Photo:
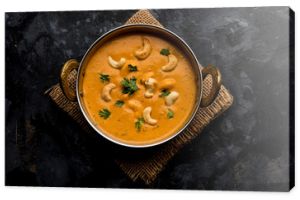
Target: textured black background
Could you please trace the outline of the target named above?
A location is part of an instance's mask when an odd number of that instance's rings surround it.
[[[194,51],[202,65],[213,64],[219,67],[222,73],[224,83],[235,98],[233,106],[208,126],[199,137],[185,147],[168,164],[152,186],[146,186],[141,182],[134,183],[116,166],[110,153],[111,144],[99,136],[84,133],[72,119],[54,105],[49,98],[42,93],[58,81],[59,72],[63,62],[71,58],[81,58],[91,43],[101,35],[111,29],[123,24],[136,11],[106,11],[6,13],[5,53],[6,71],[6,136],[6,163],[6,185],[60,186],[97,187],[198,189],[235,190],[289,190],[290,161],[293,165],[293,156],[289,156],[289,136],[289,56],[289,8],[285,7],[264,8],[227,8],[205,9],[151,10],[154,16],[166,27],[185,39]]]

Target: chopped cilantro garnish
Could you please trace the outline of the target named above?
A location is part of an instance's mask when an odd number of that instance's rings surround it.
[[[166,56],[168,56],[170,53],[169,49],[161,49],[160,54]]]
[[[135,123],[135,128],[138,130],[136,131],[140,131],[142,126],[144,122],[144,119],[141,117],[137,119]]]
[[[174,112],[170,109],[168,109],[167,116],[168,119],[170,119],[174,117]]]
[[[123,88],[122,92],[123,94],[127,94],[131,95],[138,90],[138,88],[136,84],[136,79],[137,78],[133,77],[129,79],[128,78],[124,78],[121,82],[121,84]]]
[[[117,100],[115,104],[117,107],[122,107],[123,106],[125,102],[121,100]]]
[[[129,64],[128,67],[129,71],[132,72],[138,71],[137,66],[136,66]]]
[[[108,109],[104,108],[105,109],[100,110],[98,114],[99,114],[99,116],[105,119],[110,118],[108,117],[112,114],[111,113]]]
[[[169,95],[170,93],[171,92],[167,89],[163,89],[162,91],[161,89],[161,95],[160,93],[159,97],[165,97]]]
[[[111,81],[110,80],[110,76],[107,74],[101,74],[103,73],[99,74],[101,76],[99,77],[100,79],[103,83]]]

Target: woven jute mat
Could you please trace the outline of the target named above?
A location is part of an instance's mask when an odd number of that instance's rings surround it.
[[[212,104],[204,108],[199,109],[190,125],[180,134],[168,142],[154,148],[146,153],[144,153],[140,149],[140,156],[135,155],[130,155],[130,152],[121,156],[117,156],[114,158],[118,166],[134,181],[141,180],[146,184],[150,184],[155,180],[157,176],[163,169],[171,158],[185,145],[199,135],[205,126],[231,106],[233,102],[233,97],[226,88],[222,85],[218,95]],[[62,109],[70,115],[85,131],[89,132],[93,131],[81,112],[77,102],[70,102],[63,93],[59,84],[56,84],[45,92],[56,103],[58,107]],[[125,24],[150,24],[160,26],[162,26],[152,15],[148,10],[140,10],[131,17]],[[211,77],[207,76],[203,83],[203,95],[205,96],[210,93],[211,85]],[[74,71],[69,75],[68,80],[70,87],[74,88],[76,80],[76,71]]]

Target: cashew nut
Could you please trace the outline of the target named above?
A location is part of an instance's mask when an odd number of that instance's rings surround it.
[[[168,55],[168,63],[166,65],[162,66],[162,70],[167,72],[170,71],[174,70],[177,65],[178,60],[177,59],[173,54],[169,54],[171,55]]]
[[[169,89],[173,88],[176,83],[176,80],[172,78],[165,78],[167,79],[162,80],[159,85],[161,86],[158,86],[162,89]]]
[[[119,61],[115,61],[110,55],[108,58],[108,61],[111,66],[112,67],[116,69],[118,69],[122,68],[126,61],[126,59],[122,57]]]
[[[145,83],[146,90],[144,94],[144,95],[146,98],[150,98],[153,97],[154,93],[155,85],[157,82],[154,78],[150,78],[146,80]]]
[[[143,40],[143,47],[135,51],[135,55],[137,58],[142,60],[147,58],[150,54],[152,49],[150,43],[150,41],[146,38],[142,38]]]
[[[101,98],[102,96],[102,99],[108,102],[111,101],[111,94],[110,96],[111,91],[117,86],[113,83],[110,83],[106,85],[103,87]]]
[[[128,104],[129,108],[133,110],[134,111],[138,111],[142,106],[141,102],[137,100],[133,99],[132,99],[128,101]]]
[[[179,93],[175,91],[172,91],[169,95],[165,97],[165,102],[167,106],[169,106],[173,105],[178,98],[179,97]]]
[[[146,123],[151,124],[149,125],[153,125],[157,124],[157,120],[152,118],[151,115],[152,108],[150,107],[146,107],[143,112],[143,117]]]

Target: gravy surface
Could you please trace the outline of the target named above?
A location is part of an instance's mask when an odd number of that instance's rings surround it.
[[[195,76],[191,65],[182,52],[168,41],[153,35],[140,34],[136,33],[122,36],[115,38],[101,46],[88,61],[82,82],[83,102],[87,112],[95,125],[99,129],[112,139],[133,145],[137,144],[142,145],[160,141],[176,133],[185,123],[188,119],[194,107],[196,99],[196,85]],[[173,105],[169,106],[166,105],[164,97],[160,97],[161,91],[158,86],[165,78],[172,78],[176,80],[175,86],[170,90],[179,92],[179,97]],[[152,77],[156,79],[157,83],[153,98],[145,98],[145,86],[141,81],[143,75],[148,72],[154,72]],[[106,83],[101,82],[98,74],[105,74],[109,75],[110,79],[109,83],[113,83],[117,86],[111,91],[111,101],[107,102],[101,98],[101,93]],[[163,49],[169,49],[170,52],[177,57],[178,61],[177,67],[173,71],[165,72],[161,70],[162,66],[168,63],[168,56],[164,56],[159,52]],[[152,109],[151,116],[157,120],[157,125],[152,125],[143,122],[140,130],[137,130],[135,123],[137,119],[142,117],[144,108],[150,106]],[[135,77],[138,89],[133,95],[123,94],[121,82],[124,77],[130,78]],[[145,60],[140,60],[135,57],[134,52],[143,46],[142,37],[147,38],[150,42],[152,49],[151,53]],[[108,62],[109,55],[116,60],[126,57],[126,64],[120,69],[116,69],[111,67]],[[107,108],[110,112],[110,116],[106,119],[99,116],[99,111]],[[132,108],[128,103],[129,100],[136,100],[140,102],[141,106],[137,108]],[[131,72],[127,69],[129,64],[137,67],[138,71]],[[121,107],[115,105],[117,100],[125,101]],[[170,109],[174,114],[173,118],[167,117]]]

